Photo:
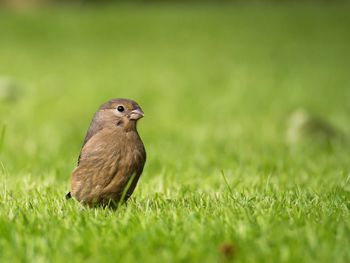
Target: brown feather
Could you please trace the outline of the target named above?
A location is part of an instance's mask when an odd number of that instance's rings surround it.
[[[130,197],[134,190],[141,174],[146,160],[146,153],[142,142],[136,130],[136,121],[128,118],[127,109],[124,116],[116,116],[114,112],[118,104],[123,104],[130,111],[136,109],[140,109],[136,103],[132,103],[128,100],[122,100],[113,100],[101,106],[99,110],[95,115],[86,136],[80,155],[78,165],[73,172],[71,182],[71,195],[79,201],[89,205],[99,204],[106,205],[111,202],[115,204],[121,201],[125,201]],[[131,182],[129,189],[125,189],[128,183],[132,177],[134,182]],[[120,200],[126,190],[125,200]]]

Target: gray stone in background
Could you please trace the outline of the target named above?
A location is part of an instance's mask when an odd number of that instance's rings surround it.
[[[293,145],[307,142],[310,143],[321,143],[344,139],[343,133],[330,123],[326,120],[322,118],[314,116],[305,110],[303,109],[298,109],[291,114],[289,119],[287,128],[286,133],[286,140],[289,145]]]
[[[15,80],[9,77],[1,77],[0,75],[0,102],[14,102],[18,100],[22,94],[23,89],[21,87]]]

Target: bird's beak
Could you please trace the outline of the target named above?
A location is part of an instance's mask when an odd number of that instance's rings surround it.
[[[144,115],[144,114],[142,110],[141,109],[137,109],[132,111],[131,112],[130,117],[128,117],[132,120],[137,120],[145,116]]]

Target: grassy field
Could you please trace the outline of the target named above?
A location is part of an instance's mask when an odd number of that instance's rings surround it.
[[[19,13],[4,10],[0,11],[0,79],[11,78],[20,87],[16,100],[8,101],[5,94],[0,104],[0,262],[303,262],[350,262],[350,144],[340,141],[324,144],[317,141],[292,145],[285,144],[285,134],[290,114],[297,109],[302,108],[328,121],[344,133],[350,135],[350,6],[311,5],[277,5],[187,6],[160,5],[48,10]],[[70,174],[76,163],[82,141],[93,113],[102,102],[115,97],[133,98],[141,105],[146,115],[138,127],[148,154],[146,166],[133,198],[118,210],[86,209],[72,200],[66,201],[63,196],[69,189]]]

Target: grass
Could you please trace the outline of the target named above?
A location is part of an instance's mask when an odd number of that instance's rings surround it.
[[[0,138],[0,262],[80,262],[219,262],[223,261],[254,262],[350,262],[350,151],[348,144],[337,141],[327,145],[315,143],[288,146],[284,141],[289,114],[300,107],[326,119],[346,134],[350,134],[350,95],[348,70],[350,66],[349,5],[244,5],[220,6],[183,6],[179,5],[121,6],[99,8],[43,10],[21,13],[5,10],[0,11],[0,75],[15,80],[21,88],[17,101],[1,101]],[[133,198],[117,211],[85,208],[73,201],[65,201],[64,196],[68,190],[70,174],[75,165],[83,138],[93,113],[100,104],[112,97],[131,97],[140,103],[146,115],[138,126],[148,154],[146,166]]]

